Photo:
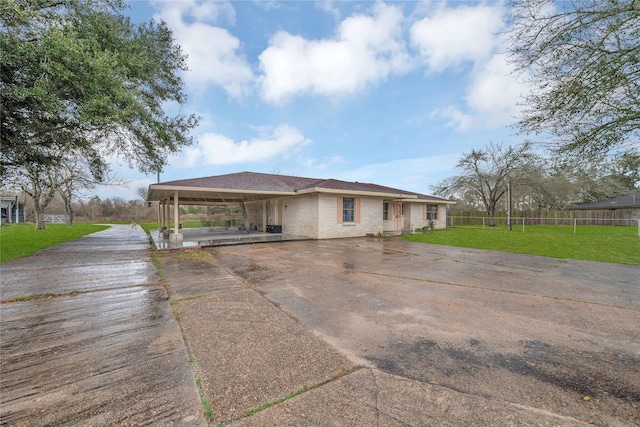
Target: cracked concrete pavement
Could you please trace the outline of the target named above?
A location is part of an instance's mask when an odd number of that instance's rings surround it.
[[[206,425],[198,395],[197,381],[213,412],[211,422],[227,425],[585,425],[639,425],[640,383],[640,267],[583,262],[411,243],[396,239],[365,238],[250,245],[156,253],[166,280],[163,284],[155,272],[144,233],[129,226],[120,226],[2,265],[2,301],[29,293],[51,293],[59,296],[28,301],[3,302],[1,309],[1,385],[0,420],[1,425],[52,425],[75,424],[108,425]],[[188,361],[191,355],[197,380]]]

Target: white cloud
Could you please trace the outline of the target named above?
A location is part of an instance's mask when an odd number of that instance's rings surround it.
[[[526,88],[525,83],[514,75],[512,66],[508,64],[505,54],[495,54],[481,69],[474,73],[473,80],[466,97],[466,101],[469,107],[480,115],[487,126],[492,127],[510,123],[519,112],[518,102]]]
[[[274,35],[270,41],[269,46],[259,57],[260,65],[263,74],[259,79],[263,98],[268,102],[279,103],[302,93],[312,93],[328,96],[353,93],[369,85],[378,83],[392,74],[400,74],[410,70],[410,59],[401,33],[402,12],[398,8],[379,3],[374,6],[372,15],[354,15],[341,22],[333,39],[311,40],[282,31]]]
[[[215,23],[223,20],[231,24],[235,23],[236,16],[235,10],[230,2],[225,0],[208,1],[188,0],[173,1],[171,2],[160,0],[150,1],[156,8],[160,10],[163,17],[174,16],[186,16],[197,20],[200,22],[206,22]]]
[[[504,54],[495,54],[485,62],[476,65],[471,75],[471,81],[466,90],[466,94],[464,98],[466,113],[461,108],[451,105],[435,110],[432,116],[441,117],[448,119],[447,126],[454,127],[461,131],[477,128],[495,128],[511,124],[519,114],[522,107],[518,104],[523,94],[527,92],[526,76],[517,76],[513,73],[513,69]]]
[[[448,105],[434,110],[431,117],[441,117],[447,120],[446,126],[463,131],[480,128],[496,128],[512,123],[519,110],[518,101],[526,88],[523,81],[514,75],[505,55],[499,51],[504,50],[504,42],[498,33],[505,28],[502,5],[494,6],[479,5],[471,7],[465,6],[454,8],[439,7],[427,17],[416,22],[411,29],[412,44],[419,50],[427,66],[427,72],[440,72],[450,69],[457,70],[464,64],[470,64],[463,102],[459,105]]]
[[[449,104],[448,106],[434,110],[431,116],[436,118],[438,117],[443,118],[448,120],[445,126],[457,128],[458,130],[462,131],[471,129],[474,125],[474,116],[465,113],[457,107]]]
[[[281,156],[288,157],[300,147],[308,144],[312,141],[305,138],[297,129],[285,124],[280,126],[257,138],[236,142],[226,136],[214,133],[207,133],[201,136],[196,146],[185,150],[181,166],[186,167],[235,164],[239,163],[258,162]]]
[[[204,89],[207,85],[211,84],[223,87],[230,96],[239,97],[247,94],[253,83],[254,76],[250,66],[244,57],[238,53],[241,47],[239,39],[234,36],[225,29],[211,25],[206,22],[215,22],[220,19],[235,20],[235,12],[229,2],[211,2],[201,3],[193,1],[182,1],[178,2],[162,2],[156,3],[162,7],[159,17],[165,20],[173,31],[177,42],[188,57],[187,62],[189,69],[184,75],[185,83],[193,89]],[[187,22],[187,18],[191,21],[196,22]]]
[[[340,18],[340,11],[337,7],[336,8],[333,0],[316,0],[315,4],[318,9],[326,12],[332,15],[337,22]]]
[[[413,44],[424,58],[430,71],[441,72],[448,68],[456,68],[466,62],[474,62],[486,59],[492,52],[496,45],[496,34],[503,26],[502,11],[501,7],[491,7],[482,5],[473,7],[440,8],[432,15],[416,22],[411,28],[411,40]]]

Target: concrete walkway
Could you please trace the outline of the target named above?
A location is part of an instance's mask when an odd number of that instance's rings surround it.
[[[1,266],[0,347],[0,425],[205,425],[199,398],[178,323],[174,319],[165,289],[158,285],[158,277],[150,257],[148,236],[138,227],[116,225],[109,229],[41,251],[31,256],[6,263]]]

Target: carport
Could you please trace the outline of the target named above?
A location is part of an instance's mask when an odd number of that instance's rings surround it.
[[[269,202],[296,195],[295,191],[284,188],[275,190],[269,190],[270,183],[264,182],[264,189],[255,189],[255,183],[245,184],[237,180],[226,183],[205,178],[197,178],[154,184],[150,185],[146,201],[159,201],[158,221],[159,225],[157,246],[163,248],[170,248],[188,246],[208,246],[216,244],[229,244],[235,242],[243,242],[278,240],[283,240],[280,226],[276,224],[269,224]],[[210,227],[194,230],[181,230],[180,223],[180,205],[223,206],[232,204],[241,205],[246,225],[246,230],[223,230],[217,227]],[[262,221],[248,224],[246,214],[246,207],[247,203],[256,204],[261,204]],[[278,219],[278,212],[274,212],[273,216]],[[160,237],[169,238],[164,242]]]
[[[203,205],[210,206],[235,204],[240,207],[246,232],[282,233],[314,239],[361,237],[386,233],[401,234],[406,230],[422,228],[428,225],[438,228],[446,228],[445,216],[446,206],[452,202],[444,199],[369,183],[247,172],[240,172],[231,174],[189,179],[153,184],[149,186],[148,200],[160,202],[158,215],[160,231],[170,244],[178,245],[185,240],[180,230],[180,205]]]

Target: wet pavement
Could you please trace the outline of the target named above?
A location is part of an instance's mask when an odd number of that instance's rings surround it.
[[[274,242],[308,240],[310,238],[281,233],[239,230],[235,228],[231,229],[224,227],[199,227],[197,228],[186,228],[180,229],[181,241],[176,242],[172,242],[170,238],[166,237],[156,229],[150,231],[150,235],[157,250],[177,250],[201,247],[225,246],[241,244],[249,244]]]
[[[114,226],[107,230],[41,251],[31,256],[6,263],[1,266],[2,278],[0,316],[0,425],[102,425],[206,425],[179,326],[172,313],[164,287],[158,285],[158,277],[150,257],[148,237],[141,229],[128,226]],[[39,296],[36,300],[20,300],[25,296]]]
[[[635,266],[566,260],[406,242],[399,239],[365,238],[207,249],[221,268],[233,273],[351,361],[356,372],[300,396],[242,421],[240,425],[277,425],[278,418],[287,424],[306,425],[303,413],[318,421],[323,413],[312,410],[314,398],[326,409],[343,407],[339,414],[325,415],[338,424],[368,424],[383,412],[382,423],[392,425],[413,424],[456,425],[481,424],[504,425],[566,425],[573,421],[603,425],[640,425],[640,267]],[[379,387],[365,390],[360,400],[355,387],[347,386],[356,374],[371,383],[381,378],[403,390],[395,393]],[[436,413],[456,401],[468,402],[454,411]],[[348,418],[357,409],[363,413],[362,423]],[[412,414],[397,415],[401,407],[412,407]],[[385,402],[371,403],[372,396],[385,396]],[[432,385],[437,387],[431,398],[424,397]],[[334,386],[340,390],[323,393]],[[360,369],[372,370],[369,374],[361,373]]]
[[[2,301],[28,294],[40,294],[40,299],[2,303],[1,307],[0,425],[204,425],[203,406],[211,406],[211,424],[246,426],[321,425],[429,425],[566,426],[591,424],[617,426],[640,425],[640,267],[556,259],[407,242],[394,237],[287,242],[156,252],[163,276],[157,277],[144,233],[123,225],[2,265]],[[201,406],[196,383],[207,403]]]

